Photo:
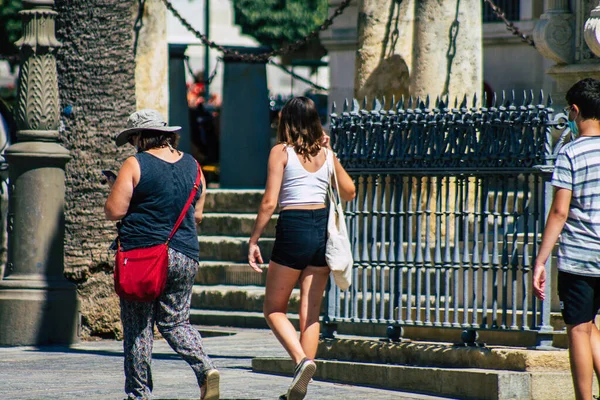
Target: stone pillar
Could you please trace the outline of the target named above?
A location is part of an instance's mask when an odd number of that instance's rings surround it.
[[[546,72],[556,80],[556,87],[552,94],[556,110],[567,104],[564,98],[566,92],[573,84],[582,79],[590,77],[600,79],[600,63],[598,59],[593,58],[592,51],[596,47],[594,44],[596,27],[599,9],[592,11],[590,21],[586,25],[586,20],[593,5],[591,1],[584,0],[571,1],[571,9],[569,0],[547,0],[545,11],[536,25],[534,32],[534,40],[537,48],[543,56],[557,63]],[[594,5],[598,4],[595,0]]]
[[[410,0],[399,2],[395,0],[364,0],[360,2],[358,13],[358,50],[356,54],[355,83],[355,97],[361,99],[365,96],[370,99],[376,96],[380,98],[385,95],[388,100],[394,94],[398,100],[401,95],[408,95],[409,85],[409,76],[412,63],[412,44],[413,40],[415,0]]]
[[[598,57],[600,57],[600,1],[598,1],[598,5],[591,11],[590,17],[586,22],[584,26],[584,38],[586,43],[589,47],[592,52]]]
[[[187,44],[171,44],[168,46],[169,52],[169,87],[170,89],[168,118],[170,125],[181,126],[179,148],[182,152],[191,153],[192,149],[189,110],[187,100],[187,91],[185,70],[185,53],[187,49]]]
[[[470,99],[475,93],[480,100],[483,83],[482,21],[481,0],[454,0],[450,1],[422,0],[415,3],[414,39],[412,44],[413,54],[410,81],[410,95],[424,97],[429,95],[434,99],[440,95],[461,99],[466,94]]]
[[[55,36],[55,22],[56,12],[52,9],[54,0],[26,0],[21,14],[23,19],[23,37],[18,42],[21,59],[16,110],[17,142],[7,149],[5,156],[9,163],[10,194],[8,223],[9,241],[8,264],[3,278],[0,282],[0,345],[24,345],[69,344],[75,340],[78,314],[78,306],[75,287],[63,277],[64,261],[64,226],[65,166],[70,158],[69,152],[58,144],[59,108],[55,51],[60,45]]]
[[[136,67],[135,71],[136,89],[136,109],[150,108],[158,110],[165,118],[169,118],[169,82],[167,30],[167,10],[162,0],[147,0],[143,3],[142,18],[138,20],[141,25],[137,33],[135,54]],[[173,124],[177,125],[182,123],[178,120]]]
[[[264,188],[266,182],[267,164],[270,148],[270,134],[269,103],[265,63],[246,63],[226,56],[224,57],[223,98],[220,119],[221,132],[220,137],[220,187],[236,189],[247,188]],[[265,48],[236,47],[232,48],[243,54],[266,52]]]
[[[320,33],[320,40],[323,46],[327,49],[329,60],[329,69],[330,83],[328,97],[328,110],[331,111],[332,104],[335,102],[340,107],[346,99],[351,100],[354,96],[354,80],[356,59],[356,55],[358,44],[358,32],[357,27],[358,9],[357,2],[351,2],[349,6],[344,10],[343,14],[336,18],[330,28]],[[329,0],[329,15],[341,5],[342,0]]]

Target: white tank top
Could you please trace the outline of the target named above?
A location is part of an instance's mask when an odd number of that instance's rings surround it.
[[[288,160],[284,172],[279,197],[279,203],[280,207],[296,205],[325,204],[326,197],[331,176],[333,169],[333,160],[331,151],[326,151],[326,161],[320,169],[314,172],[310,172],[305,169],[292,146],[284,145],[288,154]]]

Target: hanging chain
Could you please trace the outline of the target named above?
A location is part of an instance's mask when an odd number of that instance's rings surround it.
[[[335,18],[342,14],[344,10],[350,4],[351,0],[343,0],[331,16],[324,21],[322,25],[303,38],[295,42],[278,49],[268,52],[257,54],[243,54],[238,51],[226,48],[212,41],[205,35],[201,33],[197,30],[186,20],[182,16],[174,7],[172,3],[168,0],[162,0],[166,7],[186,29],[193,33],[204,45],[219,51],[228,58],[238,61],[263,63],[268,61],[271,57],[290,53],[297,50],[316,37],[322,31],[324,31],[331,26]]]
[[[298,80],[308,85],[317,90],[327,92],[329,89],[325,87],[321,86],[314,82],[304,77],[303,77],[288,69],[284,66],[272,60],[268,60],[268,64],[272,65],[280,69],[284,72],[288,74],[294,79]]]
[[[483,0],[488,3],[495,15],[505,23],[507,30],[511,31],[513,35],[518,36],[524,42],[528,43],[530,46],[535,47],[535,44],[531,36],[525,34],[512,22],[507,19],[503,10],[494,3],[493,0]]]

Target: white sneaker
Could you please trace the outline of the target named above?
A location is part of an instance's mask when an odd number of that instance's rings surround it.
[[[219,386],[220,380],[220,375],[218,369],[212,369],[207,372],[206,376],[206,380],[205,384],[206,386],[204,394],[201,398],[201,400],[219,400],[220,396],[220,390]]]

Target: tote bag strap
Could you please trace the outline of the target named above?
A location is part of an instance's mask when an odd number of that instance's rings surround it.
[[[166,243],[167,245],[172,238],[182,222],[187,212],[193,201],[200,184],[201,178],[201,168],[198,162],[195,160],[197,167],[197,171],[198,169],[196,180],[185,205],[168,238]]]
[[[331,179],[330,178],[328,190],[330,198],[336,205],[340,205],[340,208],[342,203],[339,194],[339,185],[335,168],[335,161],[334,159],[335,155],[331,151],[331,158],[332,176],[333,180]],[[330,150],[327,150],[327,157],[329,157]],[[334,191],[333,185],[334,180],[336,189]],[[337,191],[337,196],[335,195]]]

